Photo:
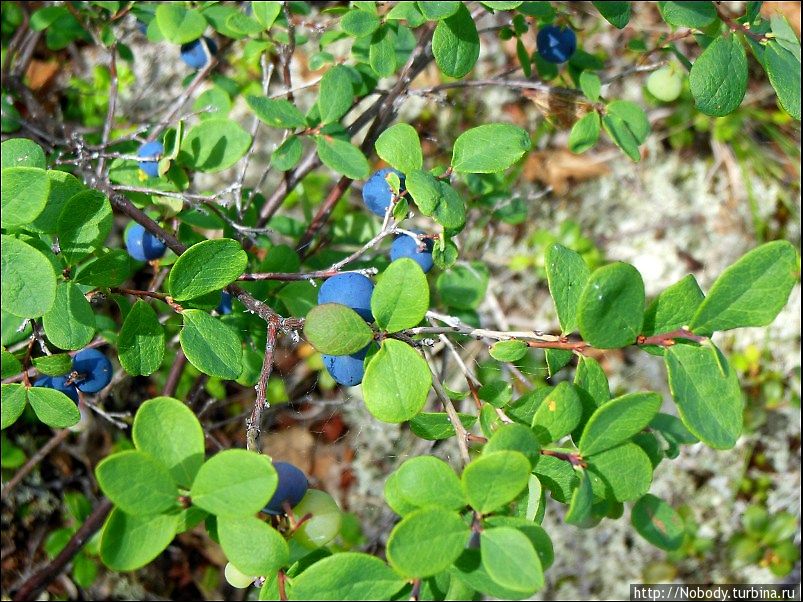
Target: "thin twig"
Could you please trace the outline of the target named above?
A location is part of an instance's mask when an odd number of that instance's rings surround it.
[[[42,460],[63,441],[68,437],[70,433],[69,429],[61,429],[48,440],[13,476],[3,487],[0,493],[0,499],[5,500],[10,491],[20,483],[33,469]]]
[[[25,601],[37,599],[40,593],[64,570],[67,565],[81,550],[87,542],[101,527],[114,505],[104,497],[95,507],[92,512],[81,526],[70,539],[53,561],[25,581],[13,597],[14,602]]]
[[[256,397],[252,411],[246,421],[246,432],[247,448],[250,450],[260,452],[259,437],[261,431],[262,417],[264,410],[268,407],[267,394],[268,384],[273,367],[273,361],[277,335],[277,329],[275,324],[271,323],[268,327],[266,347],[262,367],[256,389]]]
[[[449,398],[438,376],[432,367],[433,362],[431,355],[424,351],[427,360],[427,364],[432,375],[433,387],[439,399],[445,410],[447,415],[455,430],[458,447],[463,463],[467,465],[470,461],[470,457],[467,444],[468,437],[466,431],[452,402]]]

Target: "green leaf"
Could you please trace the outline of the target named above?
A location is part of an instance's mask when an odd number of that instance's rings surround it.
[[[80,413],[75,403],[63,393],[54,389],[39,387],[31,387],[27,392],[27,399],[40,421],[54,428],[64,428],[73,426],[80,421]]]
[[[303,146],[297,135],[290,135],[276,148],[271,157],[271,165],[282,171],[288,171],[294,167],[300,160],[303,150]]]
[[[188,131],[181,144],[179,156],[179,161],[191,169],[211,173],[219,172],[235,165],[246,153],[252,142],[250,134],[243,129],[237,122],[226,118],[215,118],[202,121]]]
[[[661,499],[651,494],[646,494],[637,501],[631,510],[631,522],[636,531],[649,542],[661,549],[671,551],[679,549],[683,543],[685,536],[684,523],[682,518],[674,509]]]
[[[689,274],[676,283],[665,289],[652,301],[645,312],[643,330],[643,334],[648,336],[671,331],[689,326],[697,309],[704,299],[703,293],[693,275]]]
[[[574,490],[578,483],[578,477],[577,473],[570,463],[550,455],[541,455],[533,468],[533,472],[538,478],[543,487],[551,492],[553,498],[561,503],[568,504],[570,501]]]
[[[207,23],[200,11],[186,8],[182,3],[168,3],[158,5],[155,14],[155,18],[161,33],[166,39],[175,44],[185,44],[201,37],[206,29]]]
[[[447,510],[458,510],[467,504],[465,498],[460,481],[452,468],[441,459],[430,456],[419,456],[405,461],[397,471],[396,490],[406,503],[416,507],[426,507],[433,506],[443,508]]]
[[[272,576],[289,561],[289,553],[288,544],[279,532],[266,523],[253,516],[242,516],[238,517],[222,516],[217,519],[217,531],[221,546],[229,561],[242,572],[248,575]]]
[[[392,262],[379,278],[371,298],[371,310],[379,327],[388,332],[396,332],[416,326],[424,317],[429,307],[429,289],[426,277],[419,264],[410,258],[401,258]]]
[[[2,390],[0,407],[2,422],[0,428],[4,429],[16,422],[24,410],[27,401],[26,386],[20,383],[13,383],[11,384],[2,384],[1,388]]]
[[[169,277],[169,287],[172,297],[179,302],[195,298],[221,289],[235,281],[245,270],[248,260],[247,255],[238,242],[229,238],[207,240],[193,245],[184,252],[173,265]]]
[[[203,464],[195,477],[190,494],[193,504],[213,514],[224,517],[244,517],[254,515],[264,507],[273,495],[278,483],[278,477],[268,457],[257,453],[240,449],[229,449],[218,453]]]
[[[599,113],[592,112],[585,115],[574,124],[571,129],[568,141],[568,148],[572,153],[580,154],[592,148],[599,140],[601,129],[601,123]]]
[[[602,83],[598,75],[592,71],[582,71],[579,77],[579,86],[585,96],[592,101],[595,102],[599,101],[600,97]]]
[[[405,186],[424,215],[431,216],[446,229],[453,230],[461,230],[465,224],[466,214],[465,204],[455,189],[447,182],[438,180],[429,173],[416,170],[407,173]]]
[[[370,171],[370,167],[367,160],[361,150],[349,142],[325,135],[316,137],[316,146],[318,155],[322,163],[334,171],[355,180],[367,179]]]
[[[279,15],[282,9],[282,3],[275,1],[252,1],[251,3],[253,16],[261,23],[265,30],[270,29]]]
[[[4,311],[22,318],[34,318],[42,316],[48,311],[55,301],[57,286],[56,276],[53,266],[44,254],[30,245],[12,236],[3,235],[0,239],[0,258],[2,278],[2,306]]]
[[[469,503],[477,512],[486,513],[496,510],[507,504],[517,497],[527,487],[531,466],[530,462],[524,454],[514,451],[497,451],[477,457],[464,469],[462,476],[462,484]]]
[[[520,127],[509,124],[496,123],[483,125],[469,129],[460,135],[454,143],[452,165],[455,171],[463,173],[493,173],[505,170],[519,160],[531,147],[531,141],[528,133]]]
[[[30,167],[46,169],[46,161],[44,152],[40,146],[31,140],[24,138],[13,138],[3,141],[0,145],[0,165],[3,169],[15,167]]]
[[[9,352],[3,346],[2,351],[2,367],[0,371],[2,374],[2,378],[6,378],[17,374],[22,371],[22,365],[15,355]],[[35,360],[39,358],[34,358],[34,365],[40,372],[42,371],[37,365]],[[69,369],[69,363],[68,361],[67,370],[59,374],[66,373]],[[48,358],[54,356],[42,356]],[[60,357],[61,353],[55,356]]]
[[[99,248],[108,236],[113,224],[113,212],[108,199],[104,194],[96,190],[87,190],[73,196],[64,205],[59,218],[57,231],[62,255],[70,264],[74,264]]]
[[[638,104],[629,101],[617,100],[608,104],[602,120],[603,127],[614,142],[618,146],[635,162],[640,161],[640,152],[638,147],[646,140],[650,131],[650,125],[645,112]]]
[[[320,82],[318,104],[320,118],[323,125],[336,122],[348,112],[352,105],[354,98],[354,91],[348,69],[342,65],[338,65],[331,68],[325,73]]]
[[[580,298],[588,280],[591,272],[584,260],[579,254],[557,243],[550,246],[547,250],[545,258],[545,266],[549,289],[555,303],[561,328],[564,334],[569,334],[577,329],[577,309]]]
[[[3,228],[13,228],[30,224],[45,209],[50,189],[50,180],[45,170],[34,167],[12,167],[2,169],[2,195],[1,199],[2,209],[0,220]]]
[[[676,458],[679,454],[679,446],[685,444],[693,444],[700,440],[690,432],[679,418],[675,416],[667,414],[660,413],[650,422],[650,427],[653,432],[657,432],[668,445],[668,447],[665,451],[666,456],[670,458]]]
[[[423,164],[423,158],[418,133],[413,127],[405,123],[397,123],[383,132],[376,141],[375,146],[377,154],[390,165],[404,173],[420,170]]]
[[[529,538],[523,532],[511,527],[497,527],[490,529],[485,529],[480,535],[480,545],[482,565],[489,576],[502,587],[528,594],[532,594],[544,586],[544,577],[539,558]]]
[[[148,453],[168,470],[176,483],[185,488],[190,487],[204,460],[205,438],[200,424],[194,414],[184,403],[169,397],[157,397],[142,403],[135,416],[132,432],[132,439],[138,450]]]
[[[717,17],[717,12],[712,2],[692,1],[686,1],[674,2],[668,1],[658,3],[661,14],[664,20],[670,25],[674,27],[682,27],[696,29],[702,29],[714,22]]]
[[[72,371],[72,357],[66,353],[60,353],[47,356],[41,356],[33,360],[34,366],[40,373],[48,375],[64,375]]]
[[[457,513],[438,508],[425,508],[410,513],[394,527],[386,544],[386,555],[392,567],[403,576],[410,578],[420,578],[434,575],[448,568],[463,550],[469,538],[470,530]]]
[[[392,472],[385,481],[383,493],[386,501],[388,505],[394,512],[400,516],[404,516],[418,509],[418,507],[406,501],[399,491],[398,484],[398,472]]]
[[[306,127],[306,121],[303,114],[298,110],[294,104],[284,99],[273,99],[262,96],[248,95],[246,99],[248,106],[253,110],[255,115],[264,123],[269,126],[278,128],[289,129],[301,128]]]
[[[800,47],[798,43],[796,56],[786,48],[776,41],[770,41],[765,47],[763,55],[763,63],[770,82],[776,92],[780,104],[785,111],[795,119],[801,120],[801,102],[800,98],[801,84],[801,72]]]
[[[774,241],[762,245],[746,254],[723,272],[714,283],[705,299],[698,308],[691,321],[690,327],[694,332],[707,335],[715,331],[752,326],[766,326],[772,322],[786,303],[793,287],[798,279],[798,268],[797,253],[793,245],[786,241]]]
[[[628,442],[587,458],[589,475],[595,496],[622,502],[638,499],[648,491],[652,478],[652,465],[648,456],[638,445]]]
[[[575,443],[579,441],[586,424],[591,416],[596,410],[610,399],[609,385],[605,373],[599,363],[593,357],[581,356],[578,360],[577,370],[573,381],[582,405],[582,416],[578,425],[572,433],[572,438]]]
[[[741,433],[743,420],[742,411],[743,403],[741,390],[736,372],[730,368],[716,347],[708,345],[698,347],[687,345],[675,345],[667,349],[664,356],[668,374],[669,386],[683,422],[690,431],[703,442],[716,449],[731,449]]]
[[[75,176],[65,172],[53,170],[48,170],[46,173],[50,181],[50,188],[47,203],[42,211],[28,227],[41,232],[51,233],[56,232],[58,225],[58,220],[64,205],[71,197],[87,189]]]
[[[607,450],[618,445],[644,429],[657,413],[662,403],[661,395],[654,393],[644,392],[627,394],[609,401],[597,409],[588,421],[579,442],[578,447],[581,455],[588,456]]]
[[[304,334],[307,339],[319,352],[331,355],[349,355],[361,350],[373,340],[373,332],[362,317],[349,307],[335,303],[329,303],[313,307],[308,313],[304,325]]]
[[[552,390],[538,407],[533,418],[532,427],[539,441],[544,445],[558,440],[576,428],[582,416],[582,407],[579,397],[575,388],[567,382],[561,382]]]
[[[397,423],[412,419],[424,406],[432,381],[432,377],[426,360],[415,350],[404,342],[393,339],[385,339],[379,350],[370,361],[365,372],[362,387],[366,407],[373,416],[385,422]]]
[[[498,11],[507,10],[511,10],[517,8],[524,3],[521,1],[484,1],[480,3],[492,10]]]
[[[504,341],[499,341],[491,345],[489,352],[492,357],[498,361],[507,362],[516,362],[525,356],[529,347],[524,341],[518,340],[508,340]]]
[[[368,10],[356,9],[345,13],[340,21],[340,25],[343,30],[350,35],[357,38],[368,36],[372,34],[379,28],[380,20],[376,14]]]
[[[381,560],[367,554],[352,552],[345,552],[336,554],[320,560],[302,572],[298,577],[294,578],[288,592],[288,598],[292,600],[384,600],[393,599],[395,594],[405,585],[405,581]]]
[[[583,471],[579,484],[574,491],[572,495],[568,510],[564,518],[565,522],[579,527],[583,527],[591,516],[593,503],[593,491],[587,471]]]
[[[95,473],[99,486],[111,501],[124,512],[133,515],[158,514],[177,507],[178,489],[170,474],[165,467],[149,454],[141,451],[128,450],[111,455],[101,461],[95,469]]]
[[[440,274],[436,282],[436,287],[443,303],[451,307],[462,309],[476,309],[484,299],[489,280],[489,272],[487,266],[481,262],[476,261],[466,265],[456,265],[448,271]]]
[[[369,48],[369,63],[374,72],[381,77],[388,77],[392,75],[396,68],[396,34],[389,26],[383,25],[377,30],[373,34]]]
[[[442,412],[436,412],[432,413],[419,413],[409,421],[410,430],[419,437],[423,439],[432,441],[446,439],[456,435],[455,430],[447,414]],[[459,419],[464,428],[469,429],[476,423],[477,417],[469,414],[458,413]]]
[[[153,309],[146,301],[138,300],[127,315],[119,334],[118,341],[118,357],[123,368],[131,375],[150,375],[158,369],[163,360],[165,348],[165,331]]]
[[[547,372],[549,377],[551,378],[567,365],[569,364],[574,354],[572,351],[564,349],[549,349],[545,349],[545,358],[547,366]]]
[[[453,15],[461,8],[462,2],[458,1],[427,1],[416,3],[421,12],[427,20],[439,20],[444,19]]]
[[[183,327],[179,335],[181,346],[189,362],[200,371],[212,376],[228,380],[235,380],[242,373],[242,344],[234,329],[201,310],[184,310],[182,314],[183,320]]]
[[[142,567],[149,563],[165,550],[175,536],[179,520],[180,514],[165,514],[134,516],[126,514],[118,508],[112,510],[103,528],[100,545],[100,556],[107,568],[118,571],[132,571]]]
[[[597,269],[590,276],[578,301],[578,324],[580,333],[585,341],[595,347],[603,349],[624,347],[635,342],[641,330],[643,322],[645,297],[644,286],[640,273],[632,265],[617,262]]]
[[[617,28],[622,29],[627,25],[630,19],[631,7],[631,2],[611,1],[598,2],[596,1],[592,3],[606,20]]]
[[[483,447],[483,454],[492,453],[498,451],[516,451],[522,453],[529,460],[532,465],[536,463],[540,455],[541,446],[534,432],[529,428],[520,424],[512,423],[514,424],[506,424],[498,428]]]
[[[91,341],[95,331],[95,317],[91,306],[78,286],[70,282],[66,282],[58,285],[54,303],[42,319],[45,333],[52,344],[62,349],[73,350],[81,349]]]
[[[742,102],[747,89],[748,71],[746,52],[738,36],[729,33],[712,41],[694,63],[689,74],[690,89],[698,110],[710,116],[724,116],[736,110]]]
[[[112,287],[120,285],[132,275],[133,267],[130,255],[124,249],[109,249],[78,268],[73,280],[77,283],[94,287]]]
[[[470,72],[479,57],[480,49],[480,41],[476,26],[467,8],[460,2],[453,2],[459,6],[455,13],[445,18],[436,16],[439,20],[432,38],[432,51],[437,65],[444,74],[456,78],[461,78]],[[431,2],[418,2],[419,7],[426,16],[431,9]]]
[[[241,12],[235,12],[226,18],[226,25],[231,29],[241,34],[251,36],[255,36],[263,31],[263,26],[259,21]]]

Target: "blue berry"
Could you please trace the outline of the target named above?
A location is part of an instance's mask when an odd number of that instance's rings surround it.
[[[189,66],[194,69],[199,70],[203,68],[207,62],[207,56],[204,42],[208,48],[210,56],[214,56],[217,51],[217,44],[210,38],[204,37],[182,45],[180,50],[181,54],[181,59]]]
[[[60,376],[43,376],[37,379],[34,383],[34,387],[45,387],[57,390],[65,394],[75,402],[78,403],[79,399],[78,391],[73,383],[67,384],[68,375],[62,375]]]
[[[432,239],[417,240],[412,237],[405,234],[401,234],[396,236],[391,245],[390,254],[391,261],[401,258],[406,257],[410,258],[417,262],[425,273],[429,272],[433,266],[433,259],[432,255],[433,243]],[[419,249],[419,244],[423,244],[423,249]],[[421,230],[415,233],[422,234]]]
[[[577,42],[575,32],[570,28],[561,28],[554,25],[547,25],[540,29],[537,35],[537,48],[538,52],[543,59],[552,63],[562,63],[567,61],[575,51],[577,46]]]
[[[75,380],[76,385],[79,390],[86,393],[96,393],[105,387],[110,383],[112,376],[112,365],[108,358],[101,352],[95,349],[84,349],[74,356],[72,365],[73,371],[79,375]]]
[[[137,164],[141,170],[150,177],[158,177],[158,157],[160,157],[164,151],[164,147],[162,143],[158,141],[152,141],[144,144],[140,147],[137,153],[137,157],[145,157],[149,158],[153,157],[157,157],[157,160],[141,161]]]
[[[359,273],[350,272],[339,274],[326,280],[320,287],[318,295],[318,304],[337,303],[351,308],[367,321],[372,322],[373,318],[370,306],[371,297],[374,287],[370,279]]]
[[[284,503],[287,502],[291,508],[295,506],[302,500],[308,489],[308,481],[305,473],[292,464],[284,462],[278,461],[272,463],[278,475],[278,485],[272,497],[263,511],[269,514],[278,515],[285,514]]]
[[[217,308],[217,313],[220,315],[226,315],[232,313],[232,297],[227,291],[223,291],[221,295],[221,300]]]
[[[365,348],[352,355],[338,356],[322,355],[323,359],[324,365],[329,373],[336,382],[342,385],[351,387],[361,383],[364,375],[364,359],[368,351],[368,347]]]
[[[389,168],[384,168],[377,171],[368,179],[363,187],[362,192],[363,200],[368,209],[379,216],[384,216],[393,196],[393,192],[385,178],[391,172],[395,173],[401,179],[401,190],[404,191],[404,174],[396,170]]]
[[[125,232],[125,242],[128,253],[133,258],[139,261],[149,261],[160,258],[166,253],[166,245],[160,240],[152,234],[144,229],[142,225],[135,223]]]

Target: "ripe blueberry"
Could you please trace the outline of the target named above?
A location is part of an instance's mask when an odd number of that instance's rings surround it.
[[[139,261],[148,261],[160,258],[166,253],[166,245],[160,240],[149,232],[145,230],[142,225],[135,223],[125,232],[125,242],[128,253],[133,258]]]
[[[390,255],[391,261],[401,258],[406,257],[410,258],[417,262],[425,273],[429,272],[433,266],[433,259],[432,255],[433,243],[432,239],[417,240],[412,237],[405,234],[399,234],[392,243],[390,251]],[[421,230],[415,233],[422,234]],[[423,244],[423,249],[418,246]]]
[[[200,70],[207,64],[207,55],[206,50],[208,47],[209,56],[214,56],[217,51],[217,44],[210,38],[204,37],[185,44],[181,45],[181,57],[184,62],[193,69]]]
[[[350,272],[337,275],[328,279],[321,285],[318,295],[318,304],[337,303],[351,308],[367,321],[372,322],[373,316],[370,307],[371,296],[374,287],[370,279],[359,273]]]
[[[78,392],[75,385],[71,383],[67,384],[68,375],[62,375],[60,376],[43,376],[37,379],[34,383],[34,387],[45,387],[57,390],[63,393],[77,403],[79,400]]]
[[[232,299],[231,295],[227,291],[223,291],[221,295],[221,300],[217,308],[217,313],[220,315],[226,315],[232,313]]]
[[[164,151],[164,147],[162,143],[158,141],[152,141],[144,144],[140,147],[137,153],[137,157],[156,158],[152,160],[142,161],[138,163],[139,168],[150,177],[158,177],[158,159]]]
[[[296,506],[304,497],[308,488],[308,482],[305,474],[298,468],[292,464],[284,462],[278,461],[273,463],[273,465],[278,475],[278,485],[272,497],[263,511],[269,514],[278,515],[285,514],[284,503],[287,502],[291,508]]]
[[[364,375],[364,359],[367,353],[368,347],[367,347],[351,355],[338,356],[322,355],[324,364],[328,372],[337,383],[346,386],[355,386],[361,383]]]
[[[96,393],[105,387],[110,383],[112,376],[112,364],[103,353],[95,349],[84,349],[74,356],[72,365],[73,371],[78,373],[78,377],[75,380],[76,385],[79,390],[86,393]]]
[[[401,181],[401,190],[404,191],[404,174],[396,170],[389,168],[384,168],[375,172],[366,182],[362,191],[363,200],[368,209],[380,216],[384,216],[393,196],[393,192],[385,178],[388,174],[392,172],[397,174]]]
[[[540,56],[545,60],[552,63],[562,63],[567,61],[575,51],[577,44],[575,32],[570,28],[561,28],[554,25],[547,25],[540,29],[537,35],[537,49]]]

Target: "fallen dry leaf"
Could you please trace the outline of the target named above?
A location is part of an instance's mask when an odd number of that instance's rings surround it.
[[[596,159],[594,155],[576,155],[565,149],[551,149],[532,153],[527,157],[523,174],[528,181],[537,181],[551,187],[554,193],[560,197],[567,192],[570,184],[596,178],[609,173],[609,168],[605,163]]]

